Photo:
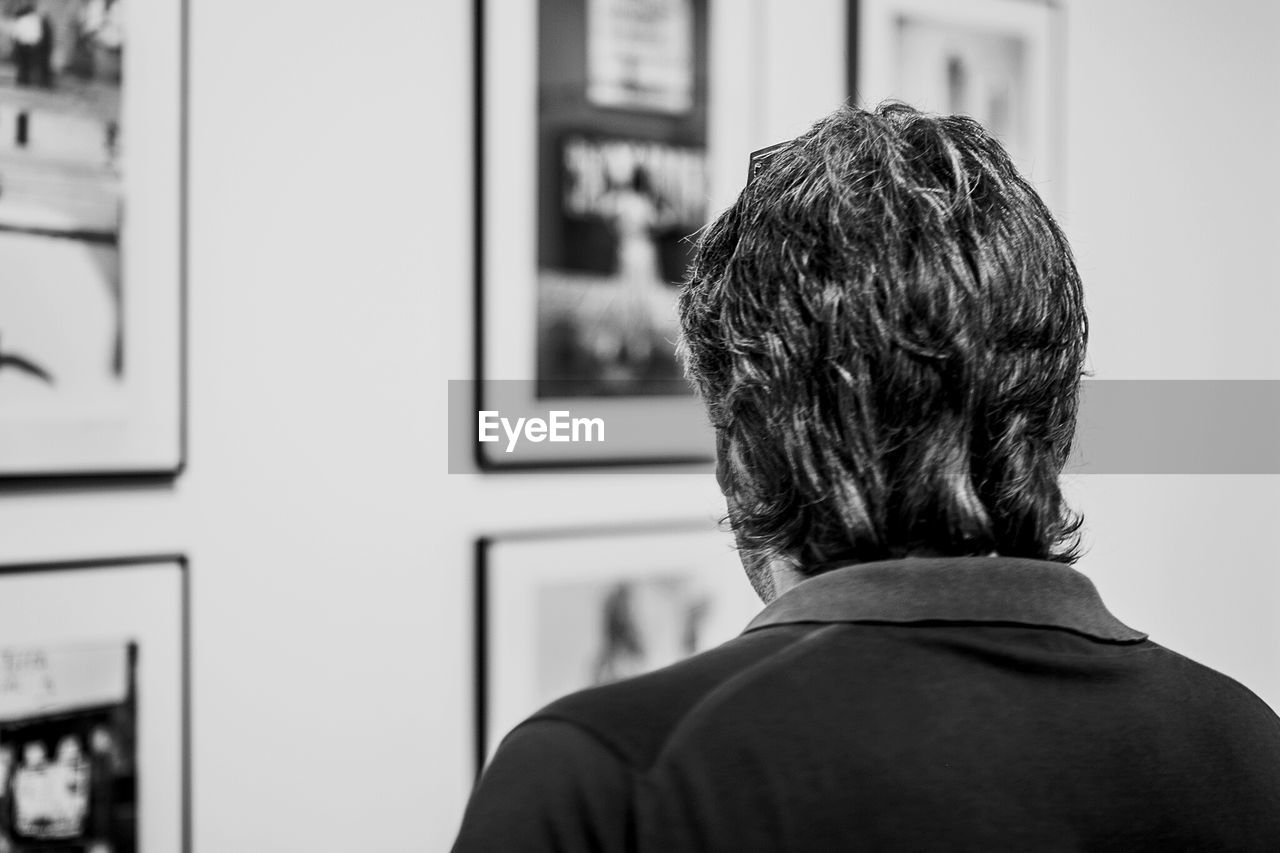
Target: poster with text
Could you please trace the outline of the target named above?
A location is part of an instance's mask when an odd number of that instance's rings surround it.
[[[758,18],[730,0],[524,0],[500,4],[482,1],[479,137],[479,320],[477,354],[480,408],[519,418],[582,405],[619,426],[609,434],[637,438],[598,445],[544,445],[519,462],[479,445],[481,465],[499,467],[706,461],[713,455],[710,431],[678,363],[676,303],[699,231],[739,192],[755,129],[751,92],[751,50]]]
[[[705,0],[539,0],[538,182],[537,373],[540,398],[683,392],[673,345],[676,337],[675,288],[685,274],[693,235],[707,219],[707,5]],[[575,31],[586,35],[578,46],[564,37]],[[600,67],[618,71],[606,76]]]

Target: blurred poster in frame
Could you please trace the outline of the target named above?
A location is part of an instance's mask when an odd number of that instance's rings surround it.
[[[477,757],[481,767],[506,733],[538,709],[565,694],[653,671],[737,637],[762,607],[744,573],[730,535],[710,527],[671,525],[658,527],[520,535],[480,540],[478,567],[478,672],[479,710]]]
[[[750,56],[753,18],[728,0],[521,0],[480,4],[479,229],[478,397],[481,408],[512,419],[560,410],[604,419],[622,439],[596,443],[529,446],[516,458],[479,444],[480,463],[488,468],[705,461],[713,455],[710,431],[676,360],[676,302],[698,230],[741,189],[750,147]]]
[[[185,562],[178,556],[92,562],[0,565],[0,849],[17,853],[55,851],[106,853],[188,849],[186,595]]]
[[[184,2],[172,0],[0,0],[0,268],[0,479],[175,474],[182,465],[182,335]]]
[[[1061,157],[1058,144],[1061,103],[1062,52],[1057,41],[1060,11],[1045,0],[860,0],[849,8],[857,23],[851,30],[850,71],[853,92],[859,105],[870,108],[887,99],[900,100],[931,113],[970,115],[1000,140],[1023,175],[1031,181],[1052,209],[1060,202]]]

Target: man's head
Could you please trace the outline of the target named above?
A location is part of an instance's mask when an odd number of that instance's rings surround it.
[[[887,104],[872,112],[842,107],[765,162],[734,204],[704,231],[680,301],[682,348],[688,373],[704,398],[718,435],[720,476],[733,526],[755,586],[768,596],[761,564],[782,559],[805,575],[840,563],[893,558],[911,554],[1020,556],[1073,562],[1080,522],[1065,504],[1058,481],[1073,435],[1087,333],[1081,286],[1068,244],[1045,206],[996,141],[970,118],[926,115],[905,105]]]

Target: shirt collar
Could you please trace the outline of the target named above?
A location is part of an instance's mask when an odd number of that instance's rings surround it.
[[[1065,629],[1110,642],[1137,642],[1148,636],[1123,624],[1107,610],[1091,580],[1065,564],[1037,560],[1002,557],[951,557],[947,558],[910,558],[872,562],[833,569],[805,580],[771,602],[746,628],[746,632],[774,625],[803,622],[879,622],[883,623],[952,622],[1006,623]]]

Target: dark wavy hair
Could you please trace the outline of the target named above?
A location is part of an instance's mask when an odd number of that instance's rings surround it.
[[[1071,563],[1078,557],[1080,518],[1067,507],[1058,482],[1073,436],[1088,332],[1081,283],[1067,241],[1049,211],[997,141],[969,117],[927,115],[904,104],[888,103],[873,111],[842,107],[766,161],[732,206],[702,232],[680,301],[682,358],[717,430],[721,476],[731,522],[743,550],[789,560],[801,573],[814,574],[836,564],[895,558],[910,554],[1019,556]]]

